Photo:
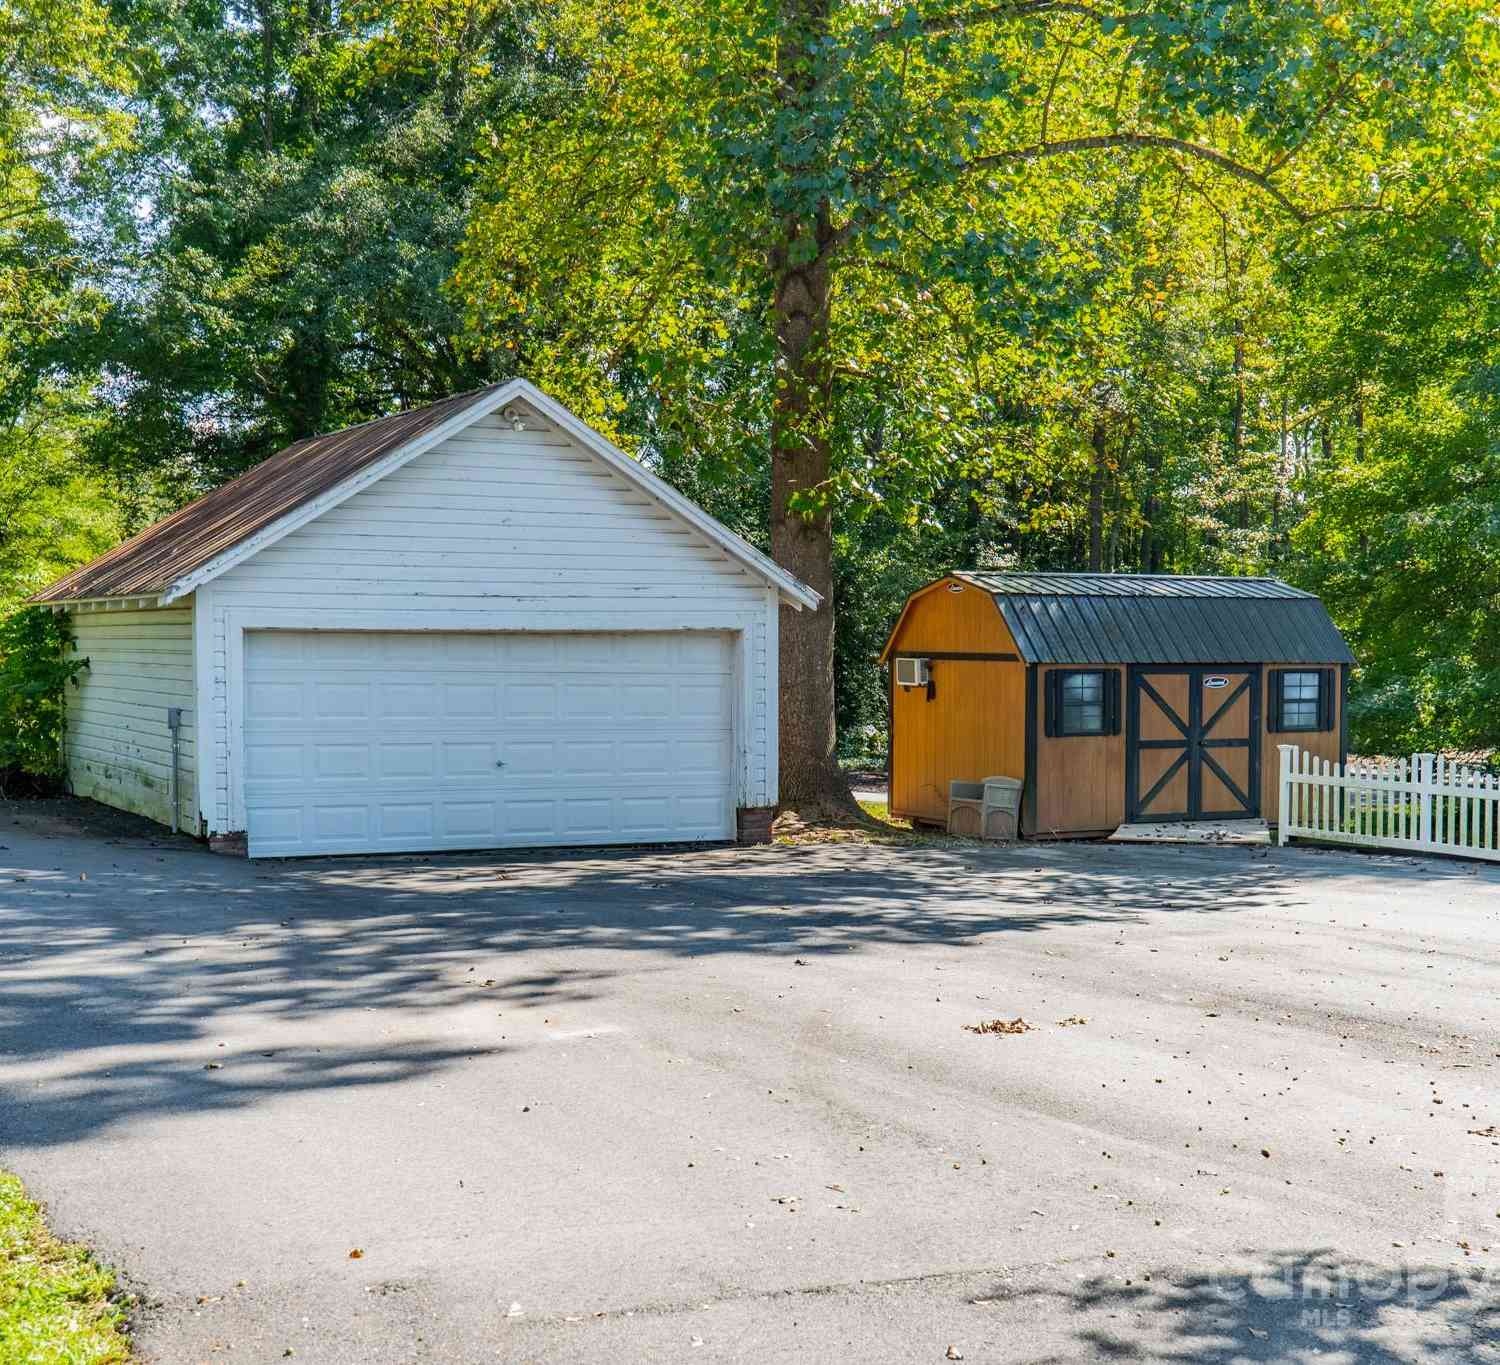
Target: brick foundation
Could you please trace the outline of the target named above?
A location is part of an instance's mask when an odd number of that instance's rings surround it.
[[[210,835],[208,841],[208,846],[212,852],[229,856],[248,857],[247,833],[241,831]]]
[[[746,845],[771,843],[772,838],[771,828],[776,812],[775,807],[740,808],[737,811],[737,843]]]

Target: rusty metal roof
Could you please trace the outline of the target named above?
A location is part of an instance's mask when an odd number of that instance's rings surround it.
[[[980,571],[950,575],[992,594],[1024,660],[1034,663],[1101,663],[1208,664],[1297,662],[1354,663],[1353,656],[1318,597],[1273,578],[1184,577],[1159,575],[1043,574]]]
[[[303,504],[332,489],[386,455],[454,417],[504,386],[496,384],[340,431],[299,441],[60,579],[30,598],[33,602],[48,603],[160,593]]]

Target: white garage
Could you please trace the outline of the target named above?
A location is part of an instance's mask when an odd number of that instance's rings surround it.
[[[68,768],[73,791],[199,833],[225,851],[294,856],[529,846],[711,841],[761,835],[776,799],[777,631],[781,607],[815,609],[818,596],[529,384],[517,380],[295,445],[53,585],[35,599],[69,612],[84,670],[68,701]]]

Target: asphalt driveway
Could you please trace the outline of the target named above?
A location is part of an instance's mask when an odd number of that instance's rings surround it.
[[[246,864],[175,842],[75,825],[64,806],[0,806],[0,1157],[48,1203],[58,1232],[90,1241],[145,1298],[139,1340],[145,1360],[340,1361],[1021,1361],[1129,1358],[1204,1360],[1500,1360],[1500,873],[1467,865],[1301,851],[1092,846],[901,850],[849,847]],[[979,1035],[964,1025],[1019,1016],[1030,1031]]]

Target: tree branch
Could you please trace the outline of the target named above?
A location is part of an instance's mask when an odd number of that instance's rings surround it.
[[[975,158],[964,164],[961,169],[985,169],[1081,152],[1119,148],[1154,148],[1173,151],[1207,162],[1232,177],[1253,185],[1265,192],[1299,223],[1306,221],[1310,215],[1297,205],[1265,175],[1213,148],[1162,134],[1138,132],[1120,132],[1079,137],[1039,143]]]
[[[1008,3],[926,16],[917,23],[916,32],[931,36],[1011,19],[1049,13],[1069,13],[1083,16],[1099,22],[1112,17],[1096,7],[1077,0],[1012,0]],[[877,41],[900,40],[911,35],[903,23],[898,22],[876,32]]]

